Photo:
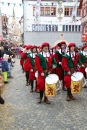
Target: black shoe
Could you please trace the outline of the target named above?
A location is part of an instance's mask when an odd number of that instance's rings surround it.
[[[4,104],[5,103],[4,99],[0,96],[0,104]]]
[[[3,83],[7,84],[10,82],[6,81]]]

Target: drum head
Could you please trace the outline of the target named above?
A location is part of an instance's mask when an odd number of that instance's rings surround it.
[[[59,77],[55,74],[49,74],[46,78],[46,83],[51,84],[57,83],[59,79]]]
[[[77,73],[73,73],[71,77],[71,80],[76,81],[82,80],[83,76],[84,78],[83,73],[79,72],[75,72]]]
[[[85,72],[87,72],[87,66],[85,69]]]

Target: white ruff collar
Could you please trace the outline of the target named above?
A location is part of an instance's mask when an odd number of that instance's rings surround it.
[[[86,52],[84,51],[81,53],[85,56],[87,56],[87,50]]]
[[[72,57],[74,56],[74,58],[76,53],[75,52],[71,53],[67,52],[69,53],[66,54]]]
[[[42,53],[43,57],[50,57],[50,53],[48,51],[47,53],[43,52]]]
[[[30,53],[30,56],[34,58],[35,58],[37,53]]]

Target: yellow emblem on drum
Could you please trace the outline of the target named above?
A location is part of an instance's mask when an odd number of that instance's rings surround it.
[[[48,97],[55,97],[56,95],[56,84],[49,84],[45,83],[45,95]]]
[[[79,81],[75,82],[77,81],[71,81],[71,90],[72,94],[76,94],[80,92],[82,88],[82,81],[81,80]]]
[[[80,92],[82,88],[82,86],[83,74],[80,72],[74,72],[76,73],[72,74],[71,79],[71,90],[72,94],[76,94]]]

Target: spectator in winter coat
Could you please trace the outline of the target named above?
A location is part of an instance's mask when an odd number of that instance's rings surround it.
[[[4,80],[5,85],[6,84],[9,83],[7,79],[8,75],[9,68],[8,67],[8,62],[6,61],[7,57],[6,59],[6,54],[4,54],[3,58],[0,58],[0,67],[1,67]]]

